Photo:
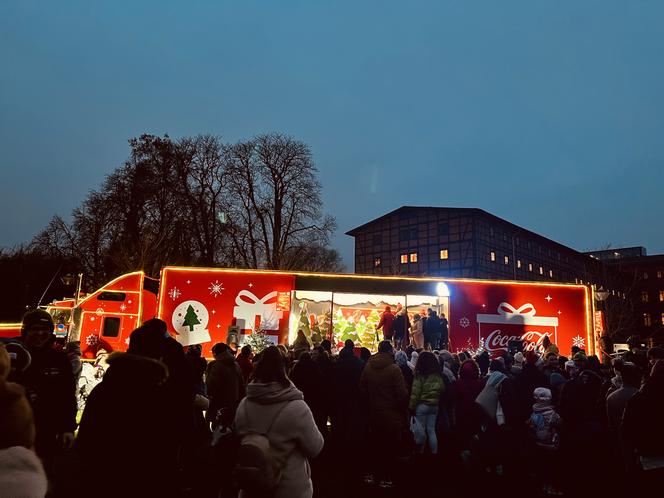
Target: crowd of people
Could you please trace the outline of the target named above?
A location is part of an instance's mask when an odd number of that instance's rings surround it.
[[[402,336],[393,328],[402,310],[384,315],[380,325],[386,335],[374,355],[348,341],[337,351],[327,339],[314,347],[302,333],[292,347],[277,345],[256,353],[247,345],[236,351],[224,343],[214,344],[212,362],[205,361],[197,344],[184,348],[168,334],[166,323],[152,318],[131,333],[127,353],[111,353],[103,380],[90,394],[78,424],[74,389],[81,358],[53,348],[53,323],[48,313],[38,310],[25,315],[21,339],[0,349],[0,497],[154,496],[177,497],[277,496],[282,497],[336,496],[355,492],[413,496],[434,488],[451,497],[501,489],[511,496],[563,495],[568,496],[631,494],[648,497],[664,480],[664,349],[635,350],[605,363],[575,347],[566,356],[547,337],[536,350],[518,347],[492,358],[486,351],[447,351],[441,326],[431,327],[442,319],[431,313],[413,320]],[[419,342],[419,322],[430,330]]]

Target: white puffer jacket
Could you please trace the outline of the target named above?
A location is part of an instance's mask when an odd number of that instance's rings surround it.
[[[0,498],[43,498],[47,491],[47,478],[40,460],[37,456],[34,451],[21,446],[15,446],[6,448],[0,450]]]
[[[241,436],[250,432],[249,418],[254,426],[269,427],[285,401],[289,402],[278,415],[267,435],[277,461],[285,460],[280,481],[275,493],[274,498],[310,498],[313,494],[310,468],[307,459],[317,456],[323,448],[324,440],[315,423],[310,409],[303,399],[303,395],[292,383],[287,388],[275,382],[265,383],[252,382],[247,387],[247,395],[241,402],[237,410],[235,422],[237,432]],[[241,492],[240,496],[247,496]]]

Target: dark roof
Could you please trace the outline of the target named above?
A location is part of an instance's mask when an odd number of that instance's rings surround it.
[[[403,206],[394,210],[349,231],[345,234],[354,237],[373,224],[399,212],[427,210],[436,210],[452,212],[461,212],[463,211],[479,215],[509,226],[516,232],[521,232],[536,238],[542,239],[562,250],[572,253],[577,256],[595,261],[588,255],[571,248],[546,237],[517,225],[479,208],[438,207],[426,206]]]

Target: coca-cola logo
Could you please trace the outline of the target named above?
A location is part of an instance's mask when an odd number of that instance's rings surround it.
[[[491,332],[484,340],[484,348],[490,352],[493,352],[503,350],[507,351],[510,341],[524,341],[524,351],[536,351],[541,352],[543,351],[542,342],[545,336],[550,336],[550,333],[535,331],[528,331],[520,335],[503,333],[499,328]]]

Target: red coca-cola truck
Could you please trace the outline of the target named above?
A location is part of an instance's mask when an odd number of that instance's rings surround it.
[[[167,323],[171,334],[184,345],[202,344],[205,356],[211,356],[210,347],[217,342],[244,343],[253,332],[275,343],[292,343],[299,329],[314,341],[327,338],[337,345],[350,338],[356,345],[375,350],[382,334],[377,333],[376,327],[386,306],[403,307],[411,318],[432,309],[445,316],[449,324],[449,349],[453,351],[483,348],[495,355],[519,343],[527,349],[538,348],[546,335],[566,354],[574,344],[590,354],[595,354],[593,289],[589,286],[551,283],[414,277],[366,276],[361,275],[182,267],[164,267],[158,281],[136,272],[120,276],[78,302],[75,308],[73,300],[57,301],[46,308],[61,322],[66,319],[71,339],[80,338],[84,357],[93,358],[99,350],[125,350],[132,330],[149,318],[158,317]]]

